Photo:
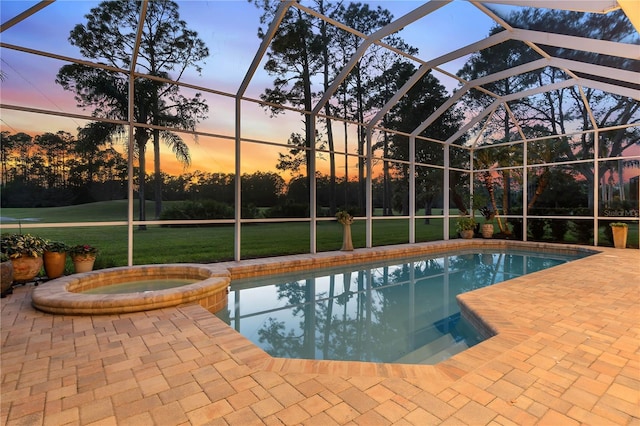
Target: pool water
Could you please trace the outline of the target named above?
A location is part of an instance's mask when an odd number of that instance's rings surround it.
[[[159,279],[141,280],[129,281],[121,283],[106,285],[83,291],[81,292],[84,294],[112,294],[131,293],[162,290],[192,284],[198,280],[192,279],[183,279],[172,278],[168,279]]]
[[[228,303],[229,311],[220,316],[238,331],[272,356],[290,358],[367,361],[392,363],[435,364],[482,341],[481,335],[461,317],[456,295],[551,267],[585,256],[584,252],[575,255],[518,251],[480,251],[472,252],[442,253],[427,257],[395,260],[377,264],[357,265],[238,280],[232,280]]]

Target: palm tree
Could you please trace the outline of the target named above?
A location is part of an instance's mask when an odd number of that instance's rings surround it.
[[[135,85],[133,118],[136,123],[154,126],[150,129],[146,127],[135,127],[134,136],[139,162],[139,180],[140,220],[146,220],[144,186],[146,169],[145,160],[146,143],[153,138],[156,171],[156,215],[161,208],[160,142],[163,138],[173,150],[181,162],[188,164],[188,148],[177,135],[158,131],[156,126],[171,126],[178,129],[193,130],[196,124],[205,118],[208,108],[199,92],[191,98],[181,96],[178,85],[167,82],[170,78],[169,72],[175,72],[179,79],[188,67],[193,67],[200,73],[199,62],[208,56],[208,50],[195,31],[189,30],[179,16],[177,3],[169,0],[160,0],[142,3],[136,0],[116,1],[103,1],[88,14],[86,23],[76,25],[70,34],[69,40],[85,57],[117,69],[128,70],[132,65],[130,61],[134,54],[131,47],[139,44],[138,55],[135,67],[144,71],[149,78],[136,77]],[[118,120],[127,120],[129,75],[83,64],[72,64],[61,67],[56,80],[65,90],[74,91],[81,106],[93,108],[93,115]],[[143,30],[139,41],[137,31],[141,13],[145,12]]]

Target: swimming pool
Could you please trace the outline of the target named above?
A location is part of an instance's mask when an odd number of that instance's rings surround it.
[[[283,274],[232,280],[226,312],[221,316],[233,327],[272,356],[288,358],[365,361],[392,363],[435,364],[483,340],[483,333],[476,330],[465,321],[456,300],[457,295],[586,256],[586,253],[558,253],[505,249],[471,249],[453,252],[427,254],[409,259],[382,261],[372,264],[352,265]]]

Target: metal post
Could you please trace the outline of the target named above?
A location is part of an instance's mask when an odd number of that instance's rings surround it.
[[[416,139],[414,134],[412,134],[409,139],[409,222],[409,243],[415,243],[415,222],[416,200],[415,202],[416,194],[416,170],[415,166],[416,146]]]

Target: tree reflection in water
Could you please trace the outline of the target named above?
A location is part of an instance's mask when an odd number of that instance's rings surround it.
[[[416,350],[424,351],[429,345],[448,334],[453,342],[469,337],[471,345],[478,341],[474,336],[464,336],[460,329],[468,326],[460,318],[456,295],[569,261],[570,256],[526,253],[483,252],[440,256],[436,258],[416,259],[370,267],[352,267],[353,271],[335,270],[307,272],[307,277],[271,277],[251,288],[245,284],[236,290],[232,282],[230,298],[244,301],[229,316],[231,322],[248,337],[273,356],[291,358],[349,360],[393,362]]]

